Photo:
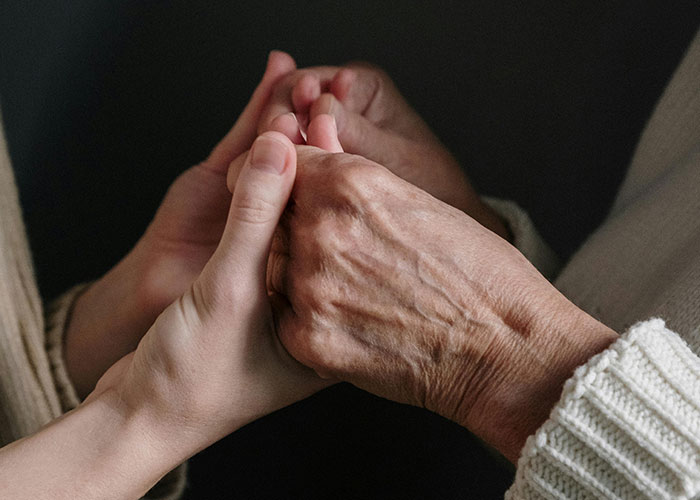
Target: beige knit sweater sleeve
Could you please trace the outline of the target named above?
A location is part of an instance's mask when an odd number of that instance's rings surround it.
[[[36,284],[12,169],[0,117],[0,447],[35,432],[46,423],[77,406],[79,400],[67,374],[63,354],[63,341],[73,304],[86,285],[75,286],[52,304],[45,319]],[[185,470],[181,467],[166,477],[149,493],[148,498],[177,499],[184,488]]]
[[[700,85],[700,32],[696,37],[660,101],[640,141],[612,213],[560,273],[555,283],[573,302],[624,334],[612,346],[575,371],[546,422],[526,443],[517,466],[516,479],[506,496],[508,500],[558,499],[683,500],[700,499],[700,255],[697,244],[700,240]],[[491,204],[510,223],[516,244],[539,269],[548,269],[550,256],[525,214],[513,205]],[[664,318],[643,321],[628,327],[628,323],[656,316]]]
[[[667,328],[663,320],[653,319],[636,324],[608,349],[578,369],[566,384],[559,401],[544,424],[526,443],[517,466],[515,483],[506,494],[506,500],[573,499],[662,500],[688,500],[700,498],[700,359],[680,336]],[[524,211],[511,202],[488,199],[487,203],[508,223],[516,246],[541,272],[549,274],[557,268],[557,259],[541,239]]]

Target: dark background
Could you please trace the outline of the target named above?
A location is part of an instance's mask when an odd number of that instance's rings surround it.
[[[515,199],[528,210],[543,234],[563,257],[568,256],[605,215],[645,122],[700,22],[699,1],[547,1],[391,2],[387,0],[331,2],[197,2],[76,0],[58,1],[1,0],[0,9],[0,98],[42,294],[47,300],[76,282],[97,278],[126,253],[144,229],[172,179],[190,165],[202,159],[235,120],[262,73],[267,52],[275,47],[290,52],[302,66],[366,59],[383,67],[462,163],[482,192]],[[426,412],[383,401],[344,384],[242,429],[191,461],[190,498],[499,498],[510,482],[511,471],[494,463],[466,431]]]

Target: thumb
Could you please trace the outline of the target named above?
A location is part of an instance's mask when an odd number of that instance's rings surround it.
[[[296,171],[296,151],[290,140],[279,132],[266,132],[255,140],[240,172],[235,188],[226,226],[217,252],[220,263],[226,267],[219,270],[230,276],[232,271],[242,280],[246,275],[264,287],[266,265],[273,235],[291,193]]]

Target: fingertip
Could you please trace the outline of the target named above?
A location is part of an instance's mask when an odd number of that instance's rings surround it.
[[[296,69],[296,63],[292,56],[283,51],[277,50],[271,50],[268,55],[265,75],[274,76],[280,76]]]
[[[269,131],[275,131],[281,133],[287,137],[292,143],[297,145],[306,143],[302,134],[299,121],[293,112],[289,112],[281,115],[272,120],[268,128]]]
[[[347,68],[343,68],[338,71],[332,80],[330,86],[330,92],[340,101],[344,101],[350,93],[351,88],[357,77],[357,73],[353,69]]]
[[[328,114],[320,114],[310,121],[308,131],[308,136],[307,140],[308,144],[334,153],[343,152],[343,149],[338,138],[338,132],[335,117]]]
[[[312,121],[317,116],[323,114],[330,115],[334,115],[334,111],[337,111],[341,105],[332,93],[324,93],[318,97],[311,106],[309,113],[309,117]]]
[[[285,134],[277,131],[267,131],[260,135],[254,142],[249,155],[251,168],[278,174],[283,174],[295,166],[296,162],[296,151],[292,142]]]
[[[301,77],[292,90],[292,101],[294,108],[297,113],[306,113],[313,102],[318,98],[321,93],[321,84],[318,75],[312,73],[308,73]]]
[[[326,93],[321,95],[314,103],[311,108],[309,114],[309,119],[313,120],[317,117],[323,115],[330,115],[334,117],[335,121],[335,129],[339,134],[343,129],[345,122],[345,111],[342,103],[336,99],[334,95],[330,93]]]

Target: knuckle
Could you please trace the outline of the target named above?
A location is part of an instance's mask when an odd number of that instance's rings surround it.
[[[327,158],[330,154],[313,146],[301,145],[296,146],[298,174],[296,175],[308,175],[327,165]]]
[[[336,180],[342,185],[362,193],[368,188],[374,184],[377,176],[377,169],[366,161],[347,154],[348,158],[344,158],[340,168],[336,169]]]
[[[233,207],[235,216],[238,221],[245,223],[256,225],[266,224],[276,218],[277,212],[275,204],[270,201],[263,198],[250,195],[242,195],[240,196],[234,196],[233,202]]]
[[[313,227],[310,235],[315,247],[320,255],[321,256],[334,252],[338,247],[339,238],[341,234],[337,218],[325,216],[327,217],[320,217]]]

